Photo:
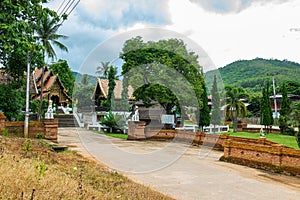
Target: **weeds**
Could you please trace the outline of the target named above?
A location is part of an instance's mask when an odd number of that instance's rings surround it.
[[[43,199],[79,199],[114,199],[118,198],[123,199],[172,199],[168,197],[136,183],[117,173],[109,171],[106,167],[84,158],[73,151],[67,151],[60,153],[49,152],[48,147],[42,148],[39,140],[19,138],[9,138],[0,136],[0,147],[6,150],[0,153],[3,157],[0,162],[0,199]],[[24,157],[24,153],[28,155],[37,155]],[[47,157],[47,151],[49,154]]]
[[[22,147],[23,152],[25,155],[26,156],[32,155],[33,148],[32,144],[32,140],[30,139],[26,139],[24,143],[23,148]]]
[[[45,176],[45,172],[47,171],[47,168],[44,163],[40,162],[38,162],[34,164],[34,166],[36,177],[39,181],[41,177],[44,176]]]
[[[38,139],[44,139],[45,137],[43,133],[38,133],[34,136]]]

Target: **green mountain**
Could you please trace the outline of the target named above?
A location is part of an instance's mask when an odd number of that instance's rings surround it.
[[[78,72],[73,71],[73,75],[75,76],[75,79],[77,83],[80,83],[82,76],[82,74]],[[97,78],[95,76],[89,75],[88,76],[89,80],[91,85],[95,85],[97,81]]]
[[[277,88],[284,82],[289,82],[290,85],[295,85],[295,89],[299,88],[300,84],[300,64],[286,60],[268,59],[257,58],[252,60],[241,60],[234,62],[216,70],[210,71],[205,74],[205,78],[208,90],[210,90],[212,86],[213,78],[215,74],[222,79],[224,85],[228,85],[234,87],[241,87],[248,90],[255,92],[261,91],[261,88],[264,82],[269,79],[271,82],[272,78],[272,74],[276,74],[274,75],[275,81]],[[298,92],[300,93],[300,89],[298,89]]]

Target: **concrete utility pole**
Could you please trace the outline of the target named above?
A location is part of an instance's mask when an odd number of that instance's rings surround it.
[[[28,52],[27,70],[27,74],[26,89],[26,101],[25,112],[24,129],[24,137],[27,138],[29,137],[28,131],[29,115],[29,103],[30,87],[30,63],[31,65],[30,56],[30,52]]]
[[[271,74],[267,74],[267,76],[272,76],[273,88],[274,101],[274,105],[275,119],[278,119],[277,103],[276,99],[276,95],[275,80],[275,75],[277,75],[280,73],[269,73]]]

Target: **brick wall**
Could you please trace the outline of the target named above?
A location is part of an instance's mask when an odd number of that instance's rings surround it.
[[[239,164],[241,164],[257,168],[265,169],[277,172],[281,172],[290,174],[295,175],[300,175],[300,150],[298,150],[284,146],[283,145],[271,142],[264,139],[251,139],[237,140],[234,138],[230,138],[225,140],[223,144],[224,150],[224,156],[220,159],[222,160]]]
[[[46,139],[50,140],[54,142],[57,142],[58,124],[58,120],[56,119],[45,119],[42,121],[33,121],[29,122],[28,127],[29,137],[33,138],[37,136],[36,135],[40,133],[44,135]],[[20,136],[20,137],[24,136],[24,123],[23,121],[17,122],[13,122],[5,121],[4,115],[0,114],[0,132],[2,132],[7,129],[9,134],[12,135]]]

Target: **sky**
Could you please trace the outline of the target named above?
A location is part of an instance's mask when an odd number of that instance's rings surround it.
[[[139,35],[146,41],[164,39],[175,37],[182,39],[187,45],[188,50],[196,52],[199,56],[199,62],[205,71],[224,66],[238,60],[247,60],[257,58],[288,60],[300,63],[300,0],[294,0],[112,0],[82,0],[60,28],[59,33],[69,36],[67,40],[62,41],[69,49],[68,53],[57,50],[57,56],[68,61],[69,66],[75,71],[93,74],[101,61],[110,62],[114,65],[120,65],[122,61],[118,57],[123,45],[126,40]],[[53,0],[45,5],[55,10],[58,9],[63,0]]]

